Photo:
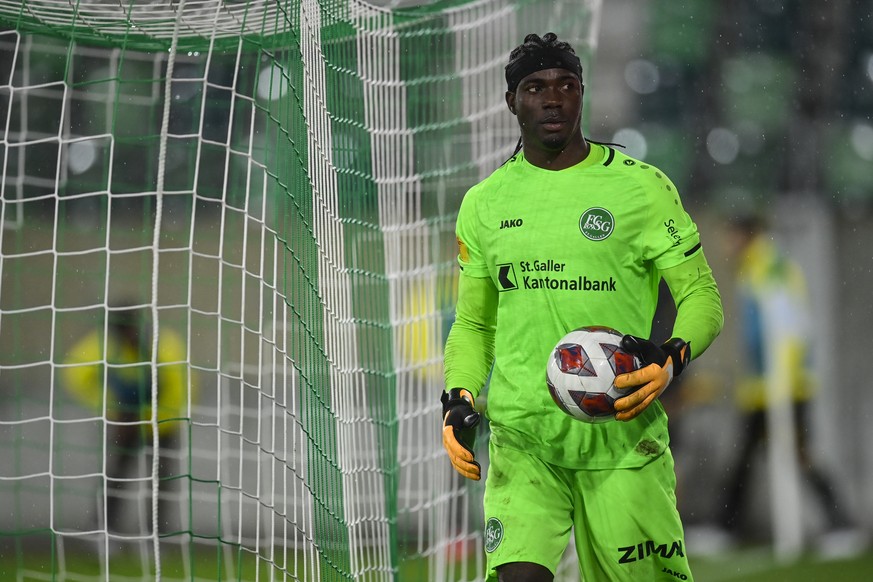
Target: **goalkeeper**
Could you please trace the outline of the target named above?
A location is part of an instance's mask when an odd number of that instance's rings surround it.
[[[696,225],[684,210],[675,187],[661,170],[584,138],[581,130],[583,87],[581,64],[572,47],[549,33],[541,37],[530,33],[511,54],[506,68],[506,104],[518,122],[522,135],[514,155],[491,175],[466,193],[456,224],[461,272],[456,317],[445,347],[445,391],[443,395],[443,441],[452,465],[464,476],[478,481],[481,469],[472,452],[478,414],[475,403],[490,374],[487,411],[490,422],[489,465],[484,494],[485,546],[489,581],[550,581],[573,531],[583,579],[619,581],[692,579],[685,552],[683,528],[676,506],[674,469],[667,436],[667,418],[658,397],[674,378],[707,349],[722,328],[723,316],[719,292],[702,250]],[[646,366],[616,379],[616,385],[628,393],[616,402],[616,422],[589,424],[570,418],[552,402],[544,381],[546,359],[557,340],[571,329],[601,324],[623,331],[625,348],[640,355]],[[671,338],[649,339],[661,277],[667,282],[678,309]]]

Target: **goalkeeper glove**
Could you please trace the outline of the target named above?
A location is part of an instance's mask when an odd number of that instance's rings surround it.
[[[690,361],[690,345],[678,338],[672,338],[660,346],[648,340],[633,335],[624,335],[620,344],[624,350],[640,358],[644,366],[637,370],[617,376],[614,383],[616,388],[623,391],[633,389],[629,394],[615,401],[614,406],[617,412],[615,419],[624,421],[633,419],[639,415],[658,397],[663,393],[674,377],[679,376]]]
[[[443,427],[442,432],[443,444],[456,471],[466,478],[479,480],[481,476],[481,466],[474,460],[473,450],[476,434],[476,428],[480,420],[480,414],[473,409],[474,398],[468,390],[460,388],[453,388],[448,393],[444,392],[441,398],[443,414]]]

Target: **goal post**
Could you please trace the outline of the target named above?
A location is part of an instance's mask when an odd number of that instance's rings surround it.
[[[439,424],[443,342],[451,324],[457,274],[454,221],[463,192],[509,157],[519,133],[503,104],[503,65],[525,33],[553,31],[573,43],[587,67],[594,51],[600,0],[458,0],[437,2],[328,0],[35,1],[0,4],[0,430],[6,444],[0,453],[0,525],[0,579],[324,580],[482,580],[481,487],[455,476],[442,451]],[[148,314],[140,334],[149,344],[120,357],[112,321],[129,306]],[[137,384],[157,386],[124,415],[114,408]],[[183,380],[171,390],[165,375],[181,368]],[[70,384],[78,371],[92,382],[79,390]],[[118,377],[136,378],[119,389]]]

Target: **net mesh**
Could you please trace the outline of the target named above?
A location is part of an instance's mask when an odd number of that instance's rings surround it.
[[[454,220],[463,193],[510,156],[518,131],[503,105],[503,64],[525,32],[554,30],[590,63],[599,2],[490,0],[394,6],[352,1],[41,1],[0,3],[0,118],[3,171],[0,204],[0,430],[0,498],[9,510],[0,515],[0,570],[4,579],[63,580],[480,580],[483,576],[481,487],[453,474],[440,445],[438,396],[442,389],[442,348],[452,317],[456,279]],[[124,354],[113,323],[116,313],[137,308],[145,315],[134,354]]]

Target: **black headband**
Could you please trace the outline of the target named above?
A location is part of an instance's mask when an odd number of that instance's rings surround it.
[[[582,67],[579,58],[574,54],[566,50],[546,47],[537,49],[530,53],[526,53],[516,60],[506,65],[505,70],[505,75],[508,91],[514,92],[523,78],[537,71],[554,68],[565,69],[575,74],[582,83]]]

